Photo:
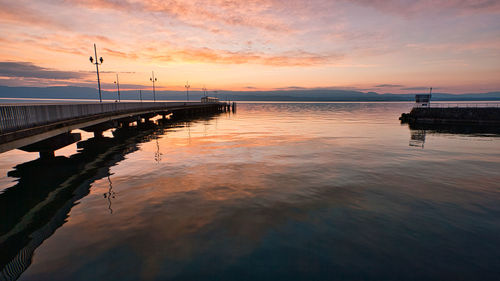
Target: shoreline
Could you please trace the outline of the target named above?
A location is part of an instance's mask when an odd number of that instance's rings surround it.
[[[413,104],[414,101],[377,100],[373,101],[369,100],[333,100],[329,101],[303,100],[229,100],[241,103],[316,103],[379,103],[402,104]],[[56,101],[67,102],[99,102],[99,99],[91,99],[49,98],[22,98],[0,97],[0,104],[8,104],[16,102],[20,103],[37,101],[44,102],[52,102]],[[439,100],[434,102],[434,104],[438,103],[449,104],[464,104],[469,103],[473,104],[488,103],[488,102],[495,103],[500,103],[500,100]],[[187,100],[180,100],[176,99],[168,100],[161,100],[157,99],[156,102],[187,102]],[[125,99],[120,102],[141,102],[141,100]],[[115,102],[115,99],[103,99],[103,102]],[[155,102],[152,100],[143,100],[143,102]],[[189,100],[192,101],[199,101],[197,100]]]

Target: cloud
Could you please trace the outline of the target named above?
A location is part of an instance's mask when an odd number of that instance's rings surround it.
[[[355,92],[368,91],[371,89],[367,89],[351,86],[333,86],[315,87],[311,87],[291,86],[287,86],[283,87],[278,87],[272,88],[272,90],[281,91],[297,91],[301,90],[306,91],[353,91]]]
[[[74,82],[70,80],[55,80],[51,79],[33,78],[9,77],[4,78],[0,76],[0,85],[4,86],[17,87],[39,87],[62,86],[74,86],[91,87],[95,87],[96,83],[84,82]]]
[[[173,61],[205,63],[232,64],[257,64],[271,66],[310,66],[330,64],[334,64],[343,59],[343,55],[339,54],[328,54],[324,55],[307,52],[301,50],[284,52],[279,54],[269,54],[257,52],[245,51],[231,51],[206,48],[192,48],[188,49],[170,50],[166,51],[167,55],[151,55],[153,60],[170,62]]]
[[[22,5],[17,1],[0,1],[1,6],[0,13],[0,22],[14,23],[19,24],[32,26],[45,27],[51,28],[66,29],[65,25],[61,23],[47,15],[47,13],[42,13],[36,9]]]
[[[393,84],[378,84],[380,85],[376,85],[373,87],[382,88],[396,88],[403,87],[403,85]]]
[[[309,88],[297,86],[289,86],[287,87],[283,87],[275,88],[275,90],[309,90],[313,88]]]
[[[31,50],[41,53],[45,51],[58,55],[63,54],[67,54],[81,56],[84,58],[93,55],[93,44],[95,41],[98,45],[98,53],[100,54],[100,44],[107,46],[110,52],[106,52],[106,54],[118,56],[120,54],[113,54],[113,50],[108,47],[114,47],[120,45],[108,37],[104,36],[92,36],[85,34],[62,32],[55,31],[51,32],[47,31],[42,33],[33,33],[28,30],[23,30],[23,32],[19,32],[14,29],[11,29],[6,31],[4,35],[9,39],[0,39],[0,42],[5,43],[4,46],[12,46],[15,48],[19,48]],[[8,59],[8,56],[0,54],[0,59]],[[26,60],[28,58],[22,58],[22,60]]]
[[[104,73],[119,74],[136,74],[136,72],[134,71],[104,71],[100,70],[99,73],[104,74]],[[95,74],[95,71],[88,71],[91,73]]]
[[[372,7],[383,12],[401,15],[410,17],[419,16],[423,14],[449,13],[462,14],[487,13],[500,13],[500,1],[496,0],[418,0],[414,1],[388,0],[351,0],[348,2],[359,4],[357,5]]]
[[[0,76],[6,77],[29,78],[37,78],[50,79],[63,80],[80,79],[85,77],[89,74],[82,72],[66,71],[61,71],[53,70],[37,66],[30,62],[0,62]]]
[[[458,54],[463,52],[476,51],[480,50],[487,51],[497,52],[500,48],[500,40],[497,38],[485,38],[487,39],[473,40],[468,40],[465,42],[449,42],[429,44],[430,43],[408,43],[405,47],[413,50],[435,52],[439,51],[443,52],[444,51],[450,53],[456,53]]]
[[[104,57],[103,74],[116,70],[134,70],[138,75],[124,75],[123,82],[148,80],[139,76],[153,69],[172,73],[172,83],[180,84],[189,76],[189,80],[226,84],[217,77],[231,77],[231,85],[251,85],[268,89],[287,85],[304,86],[324,85],[330,81],[343,85],[361,85],[371,90],[390,91],[404,87],[441,81],[443,87],[460,83],[464,76],[473,83],[489,85],[496,82],[493,75],[499,71],[497,66],[499,46],[497,20],[491,13],[499,12],[500,1],[476,0],[351,0],[309,0],[250,0],[246,1],[232,0],[44,0],[37,1],[23,0],[15,1],[1,0],[0,23],[3,27],[0,42],[0,61],[32,62],[37,65],[20,65],[31,70],[1,70],[12,75],[64,77],[60,81],[48,78],[36,78],[59,83],[77,83],[68,79],[63,69],[78,70],[87,74],[93,69],[87,58],[93,54],[93,43],[97,44],[98,56]],[[372,82],[366,81],[366,73],[377,73]],[[113,75],[104,75],[104,80],[113,79]],[[1,78],[15,78],[2,74]],[[406,16],[415,18],[406,21]],[[396,84],[381,84],[385,81]]]
[[[401,90],[415,91],[428,90],[429,90],[430,87],[408,87],[406,88],[402,88]],[[434,87],[433,87],[433,89],[439,89]]]
[[[105,9],[130,13],[149,13],[160,21],[171,20],[176,20],[188,25],[206,29],[218,33],[223,28],[227,26],[236,26],[249,27],[278,32],[289,31],[290,27],[271,12],[278,6],[282,8],[287,6],[279,1],[262,0],[242,1],[220,0],[209,0],[201,2],[193,0],[178,1],[174,0],[154,0],[134,1],[126,0],[122,1],[108,0],[73,0],[71,2],[90,9]],[[214,23],[220,25],[220,29],[213,26]]]
[[[131,59],[137,59],[138,57],[138,55],[134,53],[128,53],[120,51],[107,48],[103,48],[104,53],[112,56],[124,58]]]
[[[149,85],[147,86],[139,84],[127,83],[120,83],[120,90],[122,91],[133,90],[137,90],[147,88],[149,88]],[[117,90],[116,84],[112,83],[101,83],[101,87],[105,90],[115,93]],[[93,81],[92,83],[89,83],[93,86],[97,85],[95,84],[97,83]]]

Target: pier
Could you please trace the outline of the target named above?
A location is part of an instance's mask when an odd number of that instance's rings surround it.
[[[433,106],[425,107],[415,107],[408,113],[403,113],[399,119],[405,123],[437,124],[483,124],[485,125],[500,124],[500,104],[496,103],[489,104],[483,104],[479,106],[455,106],[449,107],[444,104],[434,104]]]
[[[14,149],[19,149],[31,152],[39,152],[41,157],[50,157],[54,155],[54,151],[80,140],[80,134],[71,132],[72,130],[81,129],[88,132],[93,132],[97,138],[105,131],[111,128],[127,127],[132,123],[137,122],[137,124],[143,123],[156,116],[161,115],[164,119],[171,115],[182,115],[180,116],[208,113],[214,113],[235,110],[235,103],[217,102],[208,103],[198,102],[110,102],[106,103],[65,103],[43,104],[0,104],[0,153]]]
[[[419,94],[415,95],[415,103],[412,109],[409,113],[403,113],[399,119],[402,123],[419,124],[472,124],[489,125],[500,124],[500,103],[431,103],[432,93],[432,88],[430,88],[430,94]]]

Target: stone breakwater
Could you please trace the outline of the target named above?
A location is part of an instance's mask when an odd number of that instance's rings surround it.
[[[476,108],[470,107],[462,108],[457,107],[453,108],[414,108],[408,113],[403,113],[399,119],[404,123],[414,123],[437,124],[456,124],[460,123],[479,124],[496,124],[500,125],[500,107],[480,107]]]

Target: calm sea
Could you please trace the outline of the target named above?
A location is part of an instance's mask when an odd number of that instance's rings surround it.
[[[411,127],[399,124],[398,116],[411,108],[408,103],[240,103],[236,112],[188,120],[145,125],[140,128],[108,130],[104,139],[93,139],[91,134],[82,131],[82,142],[57,151],[55,160],[48,162],[37,160],[37,154],[14,150],[0,155],[0,279],[41,280],[500,280],[500,128],[464,127]]]

